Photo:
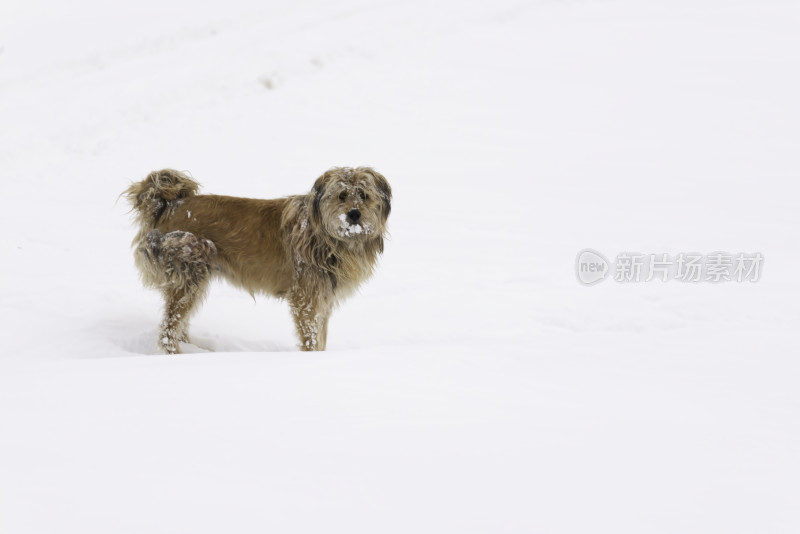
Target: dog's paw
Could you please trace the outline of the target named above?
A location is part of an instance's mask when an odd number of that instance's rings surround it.
[[[172,336],[163,333],[158,342],[158,347],[162,353],[169,355],[182,353],[179,340]]]

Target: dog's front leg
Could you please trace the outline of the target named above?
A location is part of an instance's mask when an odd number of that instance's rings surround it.
[[[330,306],[299,288],[297,288],[288,299],[300,342],[300,350],[305,351],[320,351],[325,350],[326,343],[328,318],[330,314]]]
[[[327,315],[321,316],[320,321],[320,327],[319,332],[317,337],[318,341],[318,346],[317,350],[323,351],[326,350],[327,337],[328,323],[330,313],[329,311]]]

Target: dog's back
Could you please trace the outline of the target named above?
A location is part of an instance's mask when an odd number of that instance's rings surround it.
[[[131,186],[125,193],[137,213],[140,226],[134,245],[137,249],[137,265],[149,286],[158,285],[152,278],[153,269],[159,269],[153,263],[164,249],[158,237],[181,233],[195,236],[198,244],[210,242],[216,251],[210,258],[210,270],[249,292],[255,288],[267,294],[280,297],[290,288],[292,281],[292,264],[282,244],[281,217],[286,205],[291,199],[254,199],[215,195],[198,195],[199,184],[181,172],[170,169],[151,172],[146,179]],[[187,243],[185,236],[180,243]]]
[[[217,250],[217,273],[232,283],[250,292],[256,289],[267,294],[280,297],[289,289],[292,283],[292,263],[283,244],[284,240],[281,225],[281,215],[289,199],[255,199],[213,195],[197,195],[177,201],[166,210],[154,227],[166,234],[176,231],[185,231],[214,243]]]

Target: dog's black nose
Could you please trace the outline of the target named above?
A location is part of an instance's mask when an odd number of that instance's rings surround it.
[[[348,212],[347,216],[350,222],[354,224],[358,223],[360,220],[361,216],[361,212],[357,209],[353,209]]]

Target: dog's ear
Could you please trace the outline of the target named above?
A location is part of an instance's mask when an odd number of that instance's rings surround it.
[[[316,180],[310,194],[311,198],[311,204],[309,210],[309,216],[313,224],[320,227],[322,217],[320,204],[325,193],[326,187],[331,175],[331,171],[327,171]]]
[[[392,193],[390,185],[384,176],[373,169],[366,166],[365,168],[359,169],[372,175],[377,189],[383,202],[384,208],[383,212],[384,218],[388,218],[391,210],[391,205]]]

